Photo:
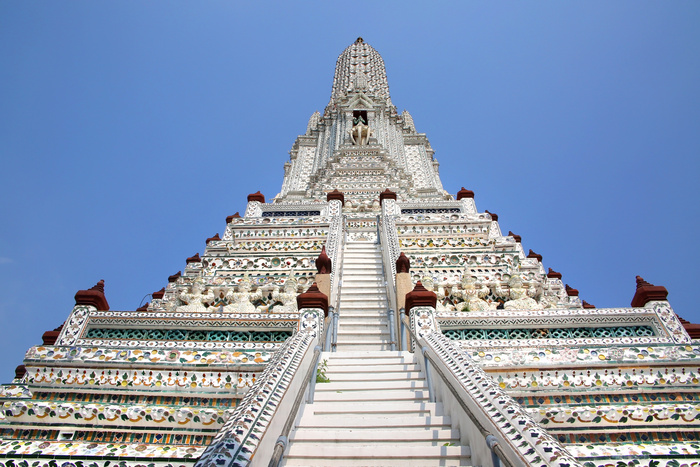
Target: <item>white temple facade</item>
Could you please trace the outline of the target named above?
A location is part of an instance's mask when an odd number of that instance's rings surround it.
[[[228,216],[224,233],[207,239],[203,252],[187,259],[185,268],[172,276],[147,306],[133,311],[110,311],[102,282],[76,294],[76,304],[60,327],[43,335],[43,344],[30,348],[12,383],[0,385],[0,467],[213,466],[254,465],[343,465],[624,466],[675,467],[700,465],[700,347],[698,326],[680,320],[667,301],[666,289],[638,280],[630,308],[597,308],[580,299],[578,291],[562,282],[562,274],[544,266],[540,254],[524,250],[519,236],[501,231],[496,214],[477,210],[473,192],[464,188],[450,195],[441,184],[435,153],[406,110],[399,114],[391,101],[384,61],[375,49],[358,37],[337,59],[330,100],[323,113],[312,113],[306,132],[293,143],[280,192],[268,200],[260,192],[249,195],[244,214]]]

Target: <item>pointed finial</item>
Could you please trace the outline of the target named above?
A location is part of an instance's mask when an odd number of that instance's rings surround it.
[[[542,262],[542,255],[536,253],[531,249],[529,249],[529,254],[528,252],[527,258],[532,258],[537,259],[538,262]]]
[[[99,311],[109,311],[109,306],[104,293],[104,280],[100,280],[98,283],[89,289],[85,290],[79,290],[74,297],[76,305],[90,305],[95,307]]]
[[[227,216],[226,220],[227,224],[232,222],[231,221],[235,218],[241,218],[241,217],[238,211],[234,214],[229,216]]]
[[[314,282],[307,291],[297,296],[297,305],[299,310],[306,308],[319,308],[323,310],[326,317],[328,313],[328,297],[319,290],[316,282]]]
[[[315,265],[319,274],[331,274],[332,268],[332,263],[326,252],[325,246],[323,246],[320,254],[315,261]]]
[[[548,270],[547,277],[550,278],[556,279],[560,279],[562,278],[562,274],[553,270],[552,268],[548,268]]]
[[[355,44],[360,44],[364,42],[364,41],[362,37],[358,37],[355,42]]]
[[[396,273],[408,273],[410,270],[410,261],[408,257],[402,252],[400,252],[400,254],[396,261]]]
[[[642,307],[651,301],[667,301],[668,292],[666,288],[662,286],[656,286],[646,281],[640,276],[636,276],[636,291],[631,303],[631,307]]]
[[[578,290],[571,287],[567,284],[565,284],[565,289],[568,296],[577,296],[579,295],[579,291]]]
[[[595,306],[591,304],[584,300],[583,299],[582,304],[584,309],[592,309],[596,308]]]
[[[405,306],[407,314],[412,308],[419,306],[426,306],[436,308],[437,296],[434,292],[427,290],[419,280],[412,291],[406,294],[406,304]]]
[[[510,236],[514,238],[514,239],[517,243],[521,243],[521,236],[513,233],[512,231],[509,231],[508,234]]]
[[[490,211],[486,210],[484,211],[489,214],[491,217],[493,222],[494,221],[498,221],[499,216],[495,213],[491,213]]]
[[[460,191],[457,194],[457,200],[460,200],[464,198],[474,198],[474,192],[470,190],[466,190],[463,186]]]
[[[201,259],[198,253],[196,253],[196,254],[186,259],[186,264],[188,264],[197,262],[201,262]]]

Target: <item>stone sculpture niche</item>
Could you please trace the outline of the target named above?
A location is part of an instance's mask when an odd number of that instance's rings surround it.
[[[290,276],[285,283],[281,292],[280,292],[278,287],[274,288],[272,294],[272,299],[276,304],[272,306],[271,311],[277,313],[294,313],[298,312],[297,299],[296,301],[297,293],[297,281]]]
[[[368,126],[367,117],[367,111],[354,111],[353,120],[353,127],[348,130],[353,145],[367,145],[370,137],[374,134],[373,130]]]
[[[502,289],[496,291],[501,295],[511,299],[504,303],[504,310],[541,310],[544,308],[542,304],[538,303],[530,294],[535,295],[537,291],[533,288],[525,288],[523,281],[518,275],[513,275],[508,282],[508,290],[506,291]]]
[[[194,281],[190,292],[185,291],[181,292],[178,298],[182,304],[176,308],[176,311],[181,312],[201,312],[212,311],[208,307],[215,298],[214,294],[211,291],[207,290],[204,282],[200,277]]]
[[[223,312],[228,313],[251,313],[268,311],[253,303],[262,299],[262,292],[259,290],[252,292],[253,284],[247,275],[239,282],[236,293],[232,290],[228,291],[225,297],[228,304],[223,308]]]

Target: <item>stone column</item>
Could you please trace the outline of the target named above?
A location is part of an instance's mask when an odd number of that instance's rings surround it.
[[[325,246],[324,246],[320,254],[317,258],[315,262],[317,273],[315,277],[315,283],[317,286],[319,291],[329,298],[331,294],[331,280],[332,264],[331,260],[326,253]]]
[[[399,310],[403,308],[405,309],[406,296],[413,288],[412,281],[410,275],[410,262],[403,252],[401,252],[396,262],[396,282],[397,306]]]

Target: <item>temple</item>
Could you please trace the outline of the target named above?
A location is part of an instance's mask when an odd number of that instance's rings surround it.
[[[680,319],[668,303],[666,288],[630,277],[630,308],[598,308],[588,303],[533,251],[524,249],[521,236],[500,230],[497,214],[478,210],[474,193],[465,187],[449,194],[442,185],[433,149],[408,112],[399,113],[391,100],[383,58],[360,37],[337,59],[330,100],[322,113],[314,112],[289,153],[279,194],[252,193],[237,213],[226,217],[223,233],[207,238],[204,250],[186,259],[184,268],[168,278],[146,306],[128,311],[110,311],[104,281],[78,292],[63,324],[43,334],[43,343],[29,349],[12,382],[0,386],[0,467],[42,467],[298,465],[338,465],[621,466],[675,467],[700,465],[699,327]]]

